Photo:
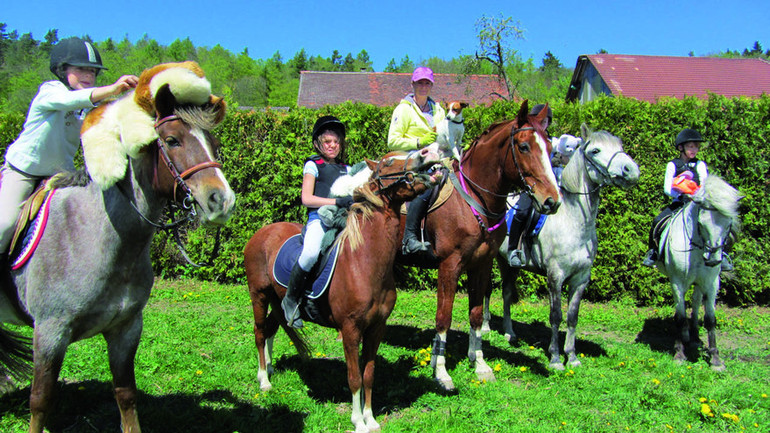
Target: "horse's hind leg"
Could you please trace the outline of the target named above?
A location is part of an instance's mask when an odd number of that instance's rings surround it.
[[[255,294],[251,292],[254,321],[254,326],[253,330],[258,356],[258,370],[257,377],[262,391],[269,391],[272,387],[269,377],[272,373],[272,352],[274,336],[277,331],[278,325],[275,315],[275,308],[268,317],[267,311],[268,309],[268,298],[262,293]]]
[[[113,386],[115,398],[121,415],[121,425],[123,433],[141,433],[137,410],[137,388],[135,378],[135,367],[134,362],[142,331],[142,314],[138,314],[129,326],[114,329],[103,334],[107,344],[110,369],[113,377]]]
[[[481,327],[483,319],[483,299],[491,283],[491,261],[488,268],[489,272],[474,270],[468,272],[469,300],[469,320],[470,324],[469,337],[469,345],[468,354],[469,360],[475,364],[475,370],[478,380],[483,381],[492,382],[496,380],[493,370],[489,366],[484,359],[482,348],[482,334]]]
[[[33,358],[34,369],[30,395],[30,409],[31,415],[29,433],[42,433],[47,417],[51,412],[54,396],[54,388],[60,372],[69,338],[59,334],[59,338],[55,338],[57,334],[49,333],[43,330],[41,326],[34,330],[33,344],[34,350]],[[57,344],[49,347],[49,344]]]

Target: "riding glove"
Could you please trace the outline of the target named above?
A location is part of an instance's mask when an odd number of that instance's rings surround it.
[[[335,199],[335,203],[337,207],[344,208],[350,208],[354,202],[354,200],[352,196],[343,196],[345,197],[340,197]]]

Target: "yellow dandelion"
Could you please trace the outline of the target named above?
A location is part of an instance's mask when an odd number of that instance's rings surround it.
[[[768,396],[768,394],[764,393],[762,393],[761,396],[763,398],[767,398]]]
[[[665,424],[665,428],[666,426],[669,430],[673,430],[673,427],[671,425]]]
[[[692,429],[692,425],[691,424],[687,424],[686,427],[688,430],[691,429]]]
[[[519,368],[520,372],[526,372],[528,368],[525,366],[523,366]]]
[[[626,365],[625,362],[620,362],[619,365],[619,367],[624,367]]]
[[[424,361],[420,361],[420,365],[422,366],[426,366],[427,364],[427,362],[423,360]]]
[[[497,363],[494,368],[495,373],[496,372],[500,372],[502,369],[501,364]]]
[[[708,400],[704,397],[700,397],[699,400],[700,403],[704,403]]]
[[[652,381],[655,385],[660,385],[661,383],[661,381],[656,378],[653,378]]]
[[[195,374],[198,375],[202,375],[203,373],[203,371],[201,370],[196,370]]]
[[[732,421],[737,423],[739,421],[739,417],[735,414],[727,413],[722,413],[722,417],[728,419],[732,420]]]
[[[710,406],[706,403],[704,403],[701,405],[701,409],[700,411],[703,416],[713,417],[714,415],[712,411]]]
[[[563,421],[560,423],[564,426],[565,426],[568,424],[564,421]]]
[[[535,347],[533,346],[529,346],[530,351],[531,350],[535,350]]]

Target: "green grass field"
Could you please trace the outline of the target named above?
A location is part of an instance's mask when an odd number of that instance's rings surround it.
[[[484,337],[485,358],[495,371],[497,382],[479,383],[467,359],[467,298],[458,294],[448,344],[448,367],[458,389],[455,394],[443,395],[432,381],[429,347],[434,334],[435,294],[428,292],[400,292],[378,360],[374,393],[375,414],[384,432],[665,432],[770,431],[770,308],[729,309],[718,305],[718,344],[728,369],[723,373],[713,373],[702,355],[681,366],[672,362],[672,307],[641,308],[626,304],[584,304],[581,309],[577,347],[583,366],[561,372],[549,370],[546,350],[550,336],[547,301],[526,301],[514,306],[513,315],[520,340],[511,346],[499,332],[502,304],[499,291],[492,297],[493,331]],[[322,432],[351,430],[350,403],[342,348],[334,330],[310,324],[304,329],[314,357],[308,361],[301,360],[281,330],[274,345],[273,391],[260,392],[249,298],[245,287],[186,280],[172,281],[158,280],[145,313],[145,329],[135,364],[140,393],[139,414],[143,432]],[[48,427],[51,432],[119,432],[119,415],[112,395],[104,341],[96,338],[71,345],[61,374],[57,408],[51,415]],[[22,432],[28,429],[28,381],[0,396],[0,432]]]

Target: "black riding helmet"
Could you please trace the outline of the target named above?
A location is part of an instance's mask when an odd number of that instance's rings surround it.
[[[341,141],[345,139],[346,133],[346,129],[343,123],[337,118],[333,116],[323,116],[317,120],[313,128],[312,135],[312,139],[314,143],[322,133],[327,130],[331,130],[338,134]]]
[[[695,142],[701,142],[705,141],[697,130],[691,129],[683,129],[677,136],[675,142],[675,147],[676,147],[690,141]]]
[[[533,106],[529,113],[530,116],[535,116],[540,113],[545,106],[545,104],[535,104],[537,105]],[[549,125],[553,123],[553,115],[551,107],[549,105],[547,113],[548,122],[549,120]]]
[[[321,150],[317,143],[318,137],[328,130],[334,131],[338,135],[340,142],[340,151],[336,159],[339,162],[345,163],[346,159],[346,144],[345,140],[346,134],[346,127],[339,119],[333,116],[323,116],[317,120],[313,128],[312,135],[312,143],[315,150],[321,153]]]
[[[66,78],[63,73],[65,67],[68,65],[80,67],[88,67],[95,68],[98,72],[103,69],[107,69],[102,64],[101,57],[97,49],[91,43],[76,37],[73,37],[62,40],[53,47],[50,54],[50,70],[55,75],[63,82],[68,85]]]

